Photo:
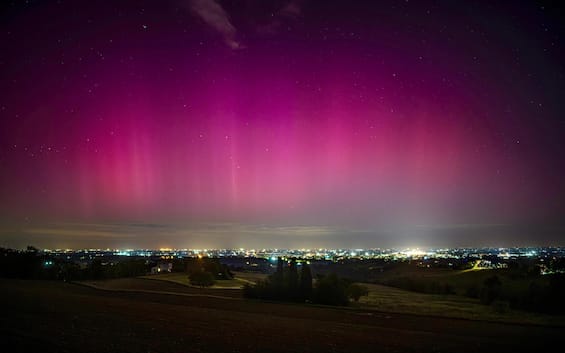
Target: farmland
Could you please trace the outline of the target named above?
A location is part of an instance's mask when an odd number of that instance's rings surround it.
[[[382,313],[377,311],[262,302],[239,299],[232,300],[203,296],[189,296],[131,291],[106,291],[68,283],[41,281],[2,280],[2,301],[8,304],[1,319],[1,332],[13,352],[39,350],[46,352],[76,351],[87,352],[108,352],[112,351],[133,352],[145,351],[160,352],[244,352],[256,352],[268,350],[272,352],[312,352],[326,350],[337,352],[351,352],[372,351],[377,347],[382,352],[407,351],[415,352],[446,351],[473,352],[487,346],[493,349],[512,349],[521,351],[542,347],[559,340],[562,328],[532,325],[514,325],[403,314]],[[133,280],[151,284],[157,281]],[[113,283],[116,288],[124,284]]]
[[[261,279],[265,279],[267,275],[256,273],[235,272],[235,278],[228,280],[217,280],[211,288],[220,289],[241,289],[246,284],[250,283],[252,284]],[[166,273],[154,275],[142,276],[142,278],[154,280],[166,281],[183,285],[190,286],[190,284],[187,273],[182,272],[175,272],[171,273]]]
[[[401,313],[489,321],[516,323],[565,326],[565,317],[561,316],[530,313],[510,309],[503,313],[494,311],[492,307],[481,304],[478,300],[457,295],[442,295],[418,293],[376,284],[365,284],[369,288],[369,295],[363,298],[354,306],[361,309],[391,313]],[[172,293],[193,296],[204,296],[242,298],[242,294],[240,290],[218,286],[210,288],[199,288],[171,280],[171,278],[185,278],[185,275],[177,274],[167,274],[165,275],[97,281],[87,281],[83,283],[99,288],[117,291],[139,291]],[[237,275],[245,276],[244,272]]]

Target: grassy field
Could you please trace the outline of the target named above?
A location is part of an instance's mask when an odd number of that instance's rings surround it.
[[[503,291],[508,295],[511,296],[518,293],[527,291],[530,283],[534,280],[541,285],[548,285],[548,276],[537,276],[536,278],[515,276],[515,272],[507,269],[494,269],[496,270],[459,271],[445,278],[455,287],[458,294],[464,294],[466,289],[474,285],[479,285],[483,283],[487,277],[497,276],[501,282]]]
[[[266,279],[268,276],[267,274],[251,272],[240,272],[234,271],[235,278],[245,281],[253,283],[259,282],[258,281]]]
[[[400,265],[394,272],[386,273],[387,279],[398,277],[414,278],[420,281],[435,281],[439,283],[449,283],[455,290],[457,295],[424,294],[376,284],[367,284],[369,291],[369,296],[360,298],[358,306],[390,313],[405,313],[477,320],[532,324],[565,326],[565,317],[523,312],[509,308],[501,311],[480,303],[478,299],[469,298],[464,295],[466,289],[474,284],[483,282],[485,278],[496,275],[500,278],[506,290],[522,290],[529,284],[529,280],[510,278],[506,270],[475,270],[455,271],[447,269],[435,269],[419,268],[414,266]],[[267,277],[263,274],[236,272],[234,280],[216,281],[215,285],[205,291],[195,292],[210,295],[225,295],[217,292],[218,289],[241,289],[245,283],[254,283]],[[178,284],[191,288],[186,273],[169,273],[142,277],[148,279]],[[123,289],[144,289],[148,288],[148,283],[123,280],[117,280],[104,284],[104,288],[117,285]],[[229,296],[242,297],[240,292],[236,291]],[[156,285],[151,290],[166,290]]]
[[[565,317],[527,313],[510,309],[504,313],[497,312],[489,306],[483,305],[474,299],[453,295],[438,295],[417,293],[381,285],[365,284],[369,289],[369,297],[361,297],[357,307],[369,310],[374,310],[391,313],[405,313],[467,319],[529,324],[554,325],[565,326]],[[238,290],[224,290],[220,287],[212,288],[201,288],[189,286],[183,283],[166,280],[150,280],[143,278],[126,278],[102,281],[88,281],[87,283],[103,289],[116,290],[130,290],[175,293],[219,297],[242,298],[242,292]]]
[[[79,284],[112,291],[135,291],[151,293],[163,293],[193,296],[204,296],[228,298],[242,298],[242,291],[237,289],[233,290],[220,290],[223,288],[201,288],[187,285],[173,281],[149,279],[141,277],[139,278],[128,278],[94,281],[94,280],[79,282]]]
[[[266,278],[266,275],[256,273],[234,272],[235,277],[230,280],[217,280],[211,288],[216,289],[241,289],[246,284],[248,283],[255,284],[258,280]],[[187,274],[183,272],[179,273],[165,273],[153,275],[143,276],[141,278],[156,280],[166,281],[181,284],[187,286],[191,286]]]
[[[469,288],[474,287],[480,288],[485,280],[489,277],[494,276],[498,277],[502,285],[502,292],[507,296],[513,296],[528,290],[530,283],[534,280],[541,285],[547,285],[548,281],[547,276],[539,276],[535,278],[521,276],[520,270],[517,272],[510,269],[490,269],[468,270],[457,270],[433,268],[424,268],[418,267],[413,264],[403,263],[395,266],[389,270],[383,272],[378,275],[377,280],[380,284],[385,284],[400,278],[407,278],[421,283],[425,282],[429,283],[434,282],[442,285],[448,283],[457,295],[464,296]]]
[[[565,326],[565,317],[561,316],[553,316],[538,314],[527,313],[510,309],[504,313],[495,312],[495,310],[489,306],[480,304],[478,300],[456,295],[440,295],[417,293],[381,285],[365,284],[369,289],[369,296],[360,298],[359,304],[366,305],[382,311],[451,317],[478,320],[499,321],[521,323],[527,323],[557,325]]]
[[[429,352],[452,351],[463,352],[496,351],[530,352],[543,350],[561,341],[562,328],[531,325],[506,324],[400,314],[392,314],[363,309],[344,309],[303,305],[261,302],[240,299],[232,300],[213,297],[176,295],[141,292],[105,291],[68,283],[40,281],[1,280],[0,300],[6,304],[0,317],[0,334],[5,348],[10,352],[167,352],[370,352]],[[179,290],[197,290],[184,286],[165,282],[131,279],[131,281],[150,286],[170,284]],[[120,287],[125,283],[112,282],[109,286]]]

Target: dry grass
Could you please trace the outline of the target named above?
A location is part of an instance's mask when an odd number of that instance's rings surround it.
[[[360,298],[360,304],[370,306],[383,311],[409,313],[479,320],[498,321],[520,323],[545,324],[552,324],[565,326],[565,317],[526,313],[521,311],[509,310],[505,313],[497,313],[491,307],[480,304],[478,300],[455,295],[439,295],[418,293],[380,285],[370,284],[365,284],[369,289],[369,296]]]
[[[257,282],[258,280],[266,278],[266,275],[262,274],[241,272],[234,272],[235,277],[230,280],[217,280],[214,285],[208,288],[217,289],[241,289],[245,284],[250,283],[252,284]],[[153,275],[143,276],[141,278],[156,280],[166,281],[192,287],[189,281],[187,273],[181,272],[183,273],[165,273]]]
[[[487,350],[522,352],[541,351],[561,341],[562,328],[517,325],[398,314],[385,314],[370,310],[333,308],[243,300],[228,300],[215,297],[169,295],[150,293],[105,291],[59,282],[1,280],[0,300],[6,305],[0,318],[0,337],[7,352],[168,352],[317,352],[436,352],[441,351],[467,353]],[[167,282],[131,279],[129,284],[140,283],[149,286],[165,285],[195,291],[196,289]],[[114,281],[110,286],[119,287],[127,283]]]

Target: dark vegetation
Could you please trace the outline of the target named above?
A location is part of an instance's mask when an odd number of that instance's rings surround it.
[[[502,272],[502,273],[489,276],[479,285],[474,284],[468,287],[465,293],[468,297],[478,298],[483,304],[490,305],[498,311],[504,311],[508,308],[515,308],[551,314],[561,314],[565,313],[565,303],[562,302],[565,295],[565,274],[556,274],[545,276],[547,278],[541,278],[541,276],[535,276],[523,279],[519,281],[509,279],[509,274]]]
[[[565,274],[559,273],[547,275],[541,275],[538,267],[530,261],[509,262],[508,268],[462,272],[450,270],[422,268],[409,264],[399,264],[389,267],[382,275],[381,279],[374,282],[416,292],[434,294],[453,294],[465,296],[477,299],[483,304],[492,306],[495,311],[504,312],[510,308],[550,314],[565,314],[565,303],[562,299],[565,295]]]
[[[208,287],[213,286],[216,280],[228,280],[234,277],[233,273],[229,269],[227,265],[220,263],[219,259],[211,258],[184,258],[184,266],[189,276],[190,283],[193,285],[203,287]]]
[[[203,271],[196,271],[198,272],[194,272],[189,275],[190,284],[197,286],[204,287],[209,287],[215,284],[215,278],[211,272]]]
[[[228,266],[221,263],[219,259],[215,258],[184,258],[183,263],[184,271],[190,274],[197,272],[208,272],[217,280],[226,280],[233,279],[234,275],[230,270]]]
[[[468,261],[460,259],[449,259],[451,260],[439,259],[425,262],[400,260],[380,259],[345,259],[334,262],[329,260],[311,260],[311,266],[313,273],[320,274],[336,273],[341,277],[350,279],[355,282],[376,283],[382,283],[383,279],[389,279],[391,274],[396,274],[392,277],[398,277],[397,274],[402,274],[407,266],[414,271],[418,269],[424,270],[429,268],[431,270],[449,272],[468,269],[473,265]]]
[[[422,293],[433,294],[455,294],[455,288],[449,282],[436,280],[437,279],[423,278],[417,278],[405,276],[393,278],[387,280],[381,283],[389,286]]]
[[[561,299],[565,297],[565,273],[559,273],[541,275],[541,267],[536,259],[517,259],[504,261],[508,268],[480,270],[476,271],[464,271],[473,267],[474,261],[458,259],[441,259],[394,261],[380,259],[370,260],[356,260],[352,259],[337,262],[321,261],[312,262],[312,271],[319,275],[335,273],[340,277],[346,278],[359,282],[374,283],[421,293],[443,295],[459,295],[477,299],[483,304],[492,306],[494,310],[502,312],[510,308],[549,314],[565,314],[565,302]],[[543,266],[556,272],[563,272],[565,268],[565,258],[555,258]],[[496,257],[484,258],[494,263],[501,261]]]
[[[459,295],[474,298],[500,312],[504,312],[510,308],[550,314],[565,314],[565,274],[540,275],[540,265],[531,259],[507,261],[508,268],[473,271],[459,271],[470,266],[462,262],[449,264],[441,261],[429,264],[415,261],[409,262],[397,262],[377,260],[360,261],[354,260],[335,263],[324,261],[313,261],[311,265],[293,260],[288,262],[279,261],[276,271],[265,280],[253,285],[245,285],[244,296],[251,298],[297,302],[309,302],[336,305],[345,305],[368,293],[365,288],[353,282],[376,283],[422,293],[446,295]],[[30,246],[24,251],[0,249],[0,277],[8,278],[76,281],[134,277],[148,274],[159,260],[143,258],[95,259],[79,263],[49,256]],[[228,266],[213,258],[186,258],[173,260],[173,272],[186,272],[192,284],[201,287],[211,286],[216,281],[234,278]],[[557,270],[565,268],[565,259],[554,259],[544,266]]]
[[[8,278],[29,279],[58,280],[68,281],[93,280],[134,277],[146,275],[150,272],[152,267],[157,265],[160,261],[143,258],[111,259],[95,259],[78,264],[72,261],[67,261],[40,253],[38,249],[30,246],[24,251],[0,248],[0,277]],[[226,265],[221,264],[218,259],[198,259],[186,258],[167,261],[173,263],[173,271],[189,273],[189,277],[194,278],[194,284],[198,286],[211,286],[215,280],[232,279],[233,274]]]
[[[302,262],[299,267],[297,261],[294,257],[288,261],[279,258],[277,264],[277,270],[265,280],[259,282],[254,285],[248,284],[244,286],[244,295],[249,298],[286,301],[297,302],[310,302],[329,305],[339,305],[344,306],[349,304],[351,298],[357,302],[362,295],[368,295],[368,289],[364,286],[352,283],[351,281],[340,278],[334,273],[326,275],[320,275],[316,280],[314,286],[311,269],[308,263]]]
[[[40,254],[36,248],[32,247],[28,247],[26,251],[19,251],[8,249],[0,249],[0,276],[7,278],[32,279],[57,280],[71,281],[92,279],[95,280],[128,277],[133,277],[147,274],[155,263],[142,259],[131,259],[114,262],[104,262],[98,258],[83,266],[70,261],[65,261]]]

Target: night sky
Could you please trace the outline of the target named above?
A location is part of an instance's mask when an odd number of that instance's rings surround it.
[[[309,1],[117,0],[113,1],[30,1],[2,2],[0,22],[0,246],[21,247],[30,244],[41,247],[216,247],[337,247],[565,245],[565,21],[557,2],[371,1]]]

